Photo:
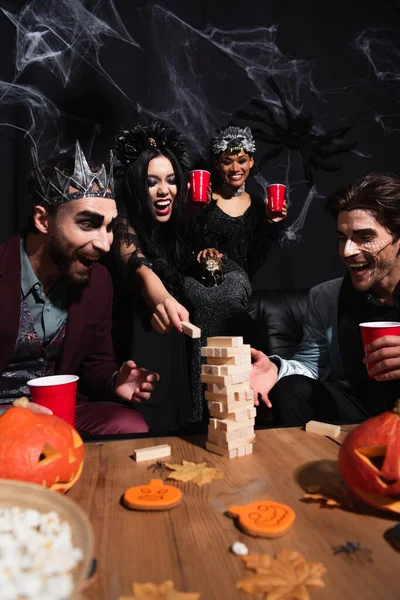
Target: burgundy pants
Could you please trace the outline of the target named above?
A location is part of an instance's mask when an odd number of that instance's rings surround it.
[[[76,428],[78,432],[84,435],[108,435],[138,433],[148,433],[148,425],[140,414],[131,407],[109,402],[82,402],[78,400],[76,410]]]

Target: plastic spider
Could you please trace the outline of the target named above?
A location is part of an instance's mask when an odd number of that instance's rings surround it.
[[[264,154],[259,164],[260,172],[270,159],[279,156],[285,149],[297,151],[301,157],[306,178],[310,185],[314,184],[313,168],[329,172],[340,169],[340,163],[327,161],[335,155],[347,152],[355,148],[358,142],[349,142],[342,139],[350,130],[351,126],[342,127],[330,130],[323,133],[317,133],[312,115],[302,111],[294,113],[276,82],[274,78],[268,78],[267,83],[274,93],[278,96],[283,113],[285,122],[280,123],[275,112],[266,102],[256,98],[251,99],[250,105],[256,109],[265,112],[266,116],[249,112],[245,110],[239,110],[233,120],[237,118],[241,120],[252,121],[260,126],[252,126],[252,133],[257,140],[276,146]]]
[[[167,469],[166,467],[166,463],[163,461],[159,460],[154,463],[148,466],[147,469],[152,469],[152,473],[158,473],[162,479],[164,478],[164,474]]]
[[[372,550],[366,547],[362,547],[358,542],[354,542],[348,541],[346,544],[338,546],[333,546],[332,549],[334,555],[341,553],[343,553],[352,558],[354,557],[357,561],[361,563],[366,562],[373,562],[372,554]]]

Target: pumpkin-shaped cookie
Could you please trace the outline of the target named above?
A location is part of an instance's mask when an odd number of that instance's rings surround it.
[[[127,489],[123,496],[123,503],[129,508],[137,510],[148,510],[152,511],[169,509],[180,503],[182,496],[181,490],[173,486],[167,485],[160,479],[153,479],[146,485],[132,487]]]
[[[275,538],[284,535],[294,522],[295,518],[295,513],[291,507],[277,502],[260,500],[243,506],[231,506],[226,513],[230,516],[238,518],[238,523],[241,529],[250,535],[269,538]]]

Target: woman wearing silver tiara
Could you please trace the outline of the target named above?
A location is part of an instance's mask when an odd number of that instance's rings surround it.
[[[187,189],[182,170],[188,167],[188,156],[180,135],[159,120],[149,125],[122,131],[116,138],[115,155],[122,165],[116,175],[116,196],[119,213],[123,216],[116,237],[115,248],[126,278],[118,280],[115,276],[114,339],[118,356],[121,361],[134,350],[136,359],[147,365],[156,365],[160,376],[160,386],[148,401],[137,406],[151,430],[172,430],[190,421],[193,412],[188,375],[188,354],[186,345],[190,342],[182,333],[181,321],[189,320],[188,311],[179,301],[185,252],[183,237],[184,229],[184,208]]]
[[[210,201],[203,211],[192,219],[191,234],[198,257],[215,254],[215,249],[232,259],[252,277],[262,265],[271,246],[277,235],[276,224],[287,216],[286,202],[280,215],[272,214],[269,209],[268,202],[246,191],[245,186],[254,164],[255,143],[250,128],[229,127],[220,131],[213,139],[212,150],[216,168],[221,176],[223,182],[213,191]]]

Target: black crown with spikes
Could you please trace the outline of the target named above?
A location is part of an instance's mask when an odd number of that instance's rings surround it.
[[[77,199],[88,197],[98,197],[114,199],[113,158],[113,153],[110,151],[110,163],[109,172],[107,173],[104,163],[97,172],[92,172],[78,141],[76,141],[74,170],[71,176],[67,175],[55,167],[58,183],[57,185],[52,181],[47,180],[40,168],[36,150],[32,148],[32,158],[34,171],[38,186],[36,192],[42,199],[45,206],[54,206],[68,202]],[[69,193],[70,187],[75,188],[77,192]]]

